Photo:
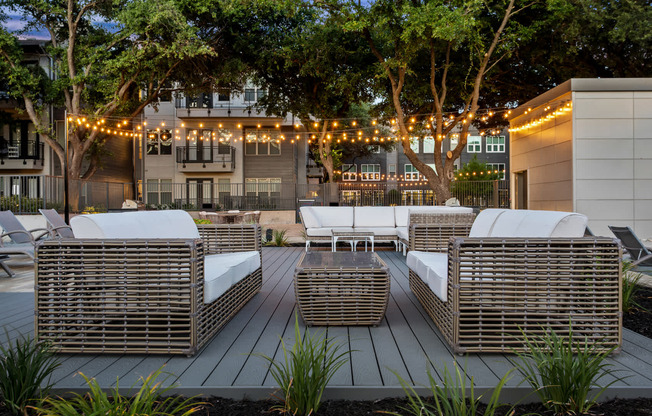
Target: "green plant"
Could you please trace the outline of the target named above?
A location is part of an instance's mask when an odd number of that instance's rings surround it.
[[[326,338],[324,331],[313,335],[306,329],[304,338],[300,332],[297,315],[295,313],[295,342],[291,350],[288,350],[282,339],[283,361],[278,361],[262,354],[254,354],[267,360],[270,364],[270,373],[283,393],[282,406],[276,409],[286,414],[302,416],[315,414],[318,410],[324,389],[336,371],[348,361],[347,357],[349,350],[341,352],[342,345],[334,343],[332,339]]]
[[[515,364],[518,370],[535,391],[544,406],[558,414],[586,414],[596,402],[597,398],[612,384],[623,379],[615,376],[615,372],[605,360],[613,350],[599,351],[601,347],[600,342],[590,342],[586,339],[582,342],[574,340],[571,326],[567,336],[561,337],[552,330],[546,334],[532,339],[528,338],[523,331],[524,344],[527,352],[516,353],[521,361]],[[613,379],[601,387],[597,383],[605,377]],[[593,388],[599,389],[594,393],[590,393]]]
[[[636,300],[636,295],[640,288],[639,282],[642,277],[642,273],[636,273],[632,271],[633,267],[631,261],[623,260],[622,265],[622,274],[623,278],[622,285],[622,311],[625,313],[629,313],[637,309],[644,309]]]
[[[54,355],[51,345],[45,342],[37,342],[29,337],[25,337],[21,335],[15,341],[8,340],[7,345],[0,345],[0,351],[2,355],[0,362],[0,392],[7,408],[14,414],[27,414],[26,409],[32,402],[40,400],[43,396],[47,395],[52,386],[49,377],[60,364]]]
[[[135,416],[139,415],[158,416],[183,416],[195,413],[201,408],[202,403],[196,402],[192,398],[186,399],[177,396],[162,398],[174,385],[163,389],[157,379],[162,373],[161,367],[146,378],[141,377],[138,381],[143,384],[133,396],[127,397],[120,395],[118,381],[109,396],[103,391],[95,379],[90,379],[80,372],[90,391],[84,395],[74,394],[72,398],[66,399],[59,397],[45,399],[43,408],[36,408],[41,414],[49,416],[106,415]]]
[[[420,416],[440,415],[451,416],[474,416],[479,415],[480,401],[484,395],[475,396],[473,377],[471,377],[469,390],[470,394],[467,397],[467,382],[466,371],[461,372],[458,365],[454,362],[455,374],[451,374],[446,366],[443,370],[442,385],[438,385],[430,370],[427,371],[430,390],[433,396],[432,401],[426,401],[416,393],[413,387],[408,384],[400,375],[394,372],[404,391],[408,400],[408,406],[401,408],[411,415]],[[501,405],[498,400],[503,387],[510,378],[511,370],[501,378],[498,384],[494,389],[490,397],[483,414],[485,416],[493,416]],[[510,410],[504,414],[511,414]]]
[[[194,219],[194,222],[197,224],[212,224],[212,222],[210,220],[206,219]]]
[[[267,246],[286,247],[290,245],[287,238],[287,230],[272,230],[272,236],[271,240],[265,242],[266,247]]]

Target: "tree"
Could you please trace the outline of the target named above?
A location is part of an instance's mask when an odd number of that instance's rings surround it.
[[[0,6],[20,12],[29,23],[24,30],[45,29],[50,37],[48,52],[53,61],[54,79],[25,63],[16,35],[4,28],[0,28],[0,71],[7,79],[12,97],[19,100],[40,136],[55,152],[63,164],[66,159],[63,145],[56,140],[54,128],[44,114],[48,103],[64,107],[75,122],[69,124],[68,138],[69,142],[68,168],[71,179],[89,179],[99,166],[102,144],[113,138],[95,123],[108,119],[108,126],[132,130],[126,121],[116,126],[115,120],[130,120],[137,115],[149,104],[156,104],[161,94],[169,94],[177,89],[172,87],[172,81],[184,79],[179,88],[201,88],[213,82],[207,61],[214,62],[217,54],[216,43],[200,38],[197,26],[188,19],[205,12],[181,0],[162,0],[154,2],[145,0],[69,0],[65,2],[54,0],[0,0]]]
[[[314,159],[325,168],[324,182],[332,181],[342,158],[370,154],[372,143],[331,140],[336,134],[371,126],[371,120],[367,106],[361,104],[373,98],[370,81],[373,75],[373,59],[364,40],[355,34],[342,31],[329,20],[319,9],[301,1],[281,2],[255,2],[256,17],[250,19],[248,35],[240,37],[236,48],[245,52],[245,58],[255,72],[254,81],[261,87],[267,90],[267,95],[256,104],[268,114],[285,117],[289,112],[298,118],[309,133],[310,149]],[[388,142],[373,143],[388,151],[394,145]]]
[[[469,127],[478,114],[483,82],[498,61],[506,58],[521,39],[529,37],[532,33],[515,21],[513,17],[531,4],[517,4],[517,0],[482,2],[471,0],[427,0],[419,1],[397,0],[378,0],[366,5],[357,2],[333,1],[324,3],[333,16],[338,16],[342,28],[356,33],[366,40],[369,49],[376,58],[378,84],[376,91],[384,100],[384,110],[394,118],[397,135],[401,137],[404,152],[413,165],[425,176],[440,203],[451,197],[449,184],[453,177],[454,163],[466,145]],[[435,138],[434,170],[411,150],[408,138],[416,134],[428,134]],[[458,146],[442,156],[442,144],[447,135],[457,131],[459,135]]]

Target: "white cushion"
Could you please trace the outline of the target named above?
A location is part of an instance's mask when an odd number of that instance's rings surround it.
[[[307,207],[300,207],[301,216],[303,221],[303,224],[306,229],[311,228],[317,228],[321,226],[313,210],[313,207],[305,206]]]
[[[396,236],[397,232],[395,227],[387,227],[361,228],[355,227],[355,231],[362,232],[370,232],[374,233],[375,236]]]
[[[306,230],[306,235],[313,237],[332,237],[332,231],[352,232],[355,230],[351,227],[327,227],[323,228],[311,228]]]
[[[353,227],[354,221],[354,212],[353,207],[311,207],[313,213],[317,219],[320,227]]]
[[[583,237],[588,220],[586,216],[582,214],[556,211],[520,210],[512,210],[505,212],[496,219],[490,236],[495,237],[517,237],[550,238],[558,237],[575,238]]]
[[[395,217],[394,207],[354,207],[354,228],[383,227],[395,227]]]
[[[398,238],[407,241],[409,241],[409,234],[408,227],[398,227],[396,228],[397,236]]]
[[[261,266],[259,251],[249,251],[247,252],[228,253],[209,255],[204,257],[204,303],[208,304],[216,300],[227,291],[231,287],[256,270]]]
[[[197,238],[201,237],[191,216],[183,210],[161,210],[159,211],[145,211],[114,213],[79,215],[71,218],[70,224],[76,238],[109,238],[132,239],[139,238],[146,239]]]
[[[479,213],[476,217],[472,226],[469,233],[469,237],[490,237],[492,229],[497,218],[505,212],[510,211],[509,209],[485,209]]]
[[[416,273],[419,278],[426,283],[436,296],[440,298],[443,302],[447,302],[447,289],[448,267],[447,253],[432,253],[416,251],[412,251],[408,253],[406,261],[407,266]]]

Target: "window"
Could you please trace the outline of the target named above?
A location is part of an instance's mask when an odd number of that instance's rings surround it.
[[[348,191],[342,191],[341,194],[341,205],[346,206],[355,206],[359,205],[360,197],[360,191],[356,190],[352,190]]]
[[[500,178],[499,176],[500,181],[505,179],[505,163],[487,163],[487,167],[491,170],[494,171],[498,171],[499,174],[500,172]]]
[[[156,205],[163,204],[172,205],[172,179],[147,179],[147,198],[146,203]]]
[[[255,89],[251,88],[246,88],[245,91],[245,101],[255,101]]]
[[[486,136],[486,153],[505,153],[505,136]]]
[[[262,129],[257,129],[253,130],[245,130],[245,155],[281,155],[281,147],[280,134],[278,131]]]
[[[396,176],[396,164],[389,164],[388,167],[388,176]]]
[[[154,130],[147,130],[147,155],[172,155],[172,135],[170,130],[165,130],[158,129]]]
[[[353,164],[343,164],[341,168],[342,174],[342,180],[345,181],[356,181],[357,171],[357,165]]]
[[[415,153],[419,153],[419,144],[420,140],[418,138],[414,137],[413,137],[409,139],[410,141],[410,146],[411,150],[415,152]]]
[[[418,181],[420,176],[419,171],[411,164],[406,164],[405,167],[405,181]]]
[[[217,189],[219,201],[223,208],[231,208],[231,203],[230,199],[231,195],[231,184],[229,178],[219,178],[217,181]]]
[[[370,152],[373,153],[379,154],[381,151],[380,146],[378,145],[370,145],[369,148]]]
[[[229,101],[230,99],[230,92],[228,89],[220,88],[218,90],[218,101]]]
[[[212,102],[213,98],[212,93],[203,93],[196,96],[187,97],[187,108],[212,108]]]
[[[256,98],[257,100],[261,100],[262,98],[266,96],[267,92],[266,90],[262,89],[258,89],[256,92]]]
[[[271,197],[280,198],[281,178],[248,178],[245,182],[245,189],[247,197],[269,198]]]
[[[470,153],[479,153],[481,152],[482,144],[482,136],[469,136],[467,142],[467,152]]]
[[[450,149],[451,151],[456,148],[459,142],[459,137],[457,136],[451,136],[450,139]]]
[[[433,205],[434,201],[434,191],[413,190],[403,190],[401,193],[402,205]]]
[[[423,153],[434,153],[435,149],[435,141],[433,137],[425,137],[423,141]]]
[[[380,164],[361,164],[361,181],[380,181]]]

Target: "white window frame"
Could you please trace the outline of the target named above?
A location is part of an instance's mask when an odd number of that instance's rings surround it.
[[[172,179],[164,178],[160,179],[152,178],[148,178],[145,183],[146,188],[147,202],[149,204],[161,205],[164,204],[171,205],[173,197],[173,184]],[[155,197],[157,202],[153,202],[150,197]]]
[[[500,175],[499,179],[504,181],[506,172],[505,171],[506,167],[506,163],[486,163],[487,167],[492,171],[498,170],[500,174]]]
[[[419,171],[418,171],[414,165],[410,164],[405,164],[404,167],[404,180],[407,181],[419,181],[421,176]]]
[[[262,193],[269,197],[272,197],[272,192],[280,194],[281,186],[281,178],[245,178],[245,196],[252,196],[252,194],[258,197]]]
[[[361,164],[361,171],[360,176],[362,181],[380,181],[381,171],[380,164]],[[371,171],[370,169],[371,166]]]
[[[270,156],[275,157],[281,155],[281,142],[276,143],[280,136],[280,132],[270,129],[248,129],[245,131],[244,142],[244,150],[246,156]],[[251,152],[249,145],[256,142],[255,153]],[[266,153],[259,153],[260,147],[268,149]],[[272,153],[272,149],[276,149],[277,153]]]
[[[349,203],[354,202],[351,205],[357,206],[359,201],[360,201],[360,191],[358,190],[342,190],[341,193],[341,201],[345,203]]]
[[[423,140],[423,153],[426,154],[434,154],[435,150],[435,141],[434,137],[430,136],[426,136]]]
[[[345,181],[356,181],[357,179],[357,165],[353,164],[343,164],[341,168],[342,174],[342,180]]]
[[[396,176],[397,172],[397,165],[395,164],[389,164],[388,167],[388,176]]]
[[[450,149],[451,151],[455,149],[459,143],[459,137],[455,137],[451,136],[450,139]]]
[[[468,136],[467,141],[466,150],[467,148],[467,153],[481,153],[482,151],[482,136]]]
[[[505,153],[505,136],[486,136],[486,153]]]
[[[412,137],[408,140],[410,140],[410,147],[412,151],[416,153],[420,153],[420,139],[416,137]]]

